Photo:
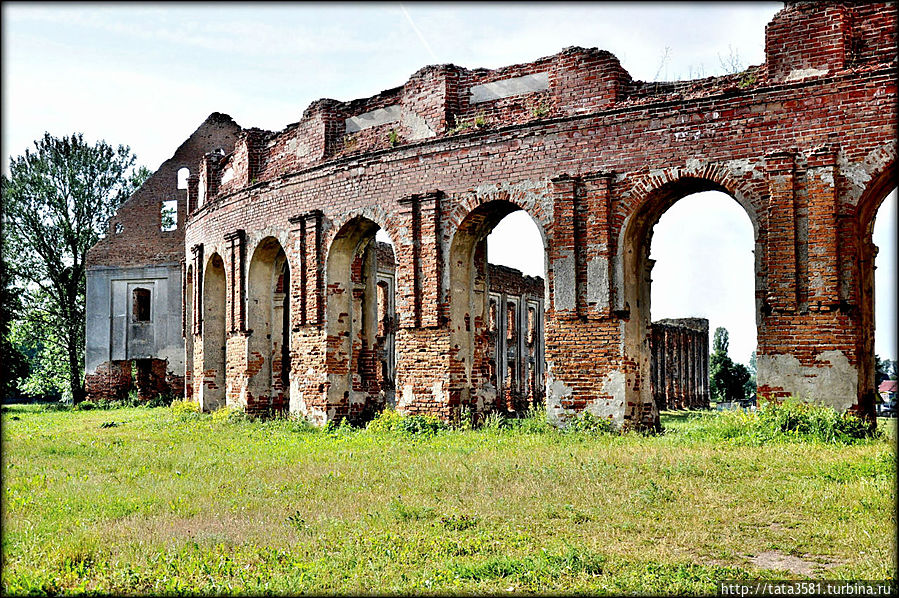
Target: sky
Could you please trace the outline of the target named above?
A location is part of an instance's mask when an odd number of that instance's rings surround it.
[[[141,163],[155,170],[212,111],[229,113],[241,126],[278,130],[298,120],[311,101],[326,97],[345,101],[369,96],[402,84],[423,65],[450,62],[466,68],[491,68],[531,61],[571,46],[596,47],[613,52],[636,80],[676,80],[723,74],[726,64],[756,65],[764,62],[764,27],[782,6],[780,2],[684,3],[368,3],[2,3],[2,131],[3,173],[8,173],[9,156],[18,156],[46,131],[57,136],[83,131],[86,140],[129,145]],[[752,299],[752,235],[750,222],[731,198],[708,196],[682,199],[664,215],[654,231],[652,318],[701,316],[729,329],[732,358],[745,363],[756,344]],[[895,358],[896,215],[894,195],[878,215],[875,242],[882,248],[877,263],[877,353]],[[542,275],[542,247],[533,222],[518,212],[499,225],[489,241],[491,260]],[[665,231],[682,231],[691,226],[690,244]],[[882,299],[884,288],[893,293]]]

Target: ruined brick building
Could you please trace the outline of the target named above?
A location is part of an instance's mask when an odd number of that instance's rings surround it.
[[[284,407],[317,423],[359,415],[390,399],[400,411],[454,418],[464,409],[481,412],[522,408],[530,375],[542,379],[548,417],[557,422],[586,411],[631,426],[658,426],[658,408],[652,392],[649,244],[654,224],[673,203],[693,192],[715,190],[728,194],[745,210],[754,227],[758,384],[762,395],[802,397],[870,415],[874,409],[872,220],[882,200],[896,185],[897,5],[789,2],[765,28],[766,61],[735,75],[669,83],[635,82],[608,51],[574,48],[525,64],[490,70],[443,65],[424,67],[400,87],[355,101],[318,100],[296,122],[277,132],[240,128],[227,117],[212,115],[115,216],[108,236],[90,253],[87,387],[94,392],[114,390],[121,360],[165,356],[174,382],[183,374],[190,396],[208,409],[227,403],[255,410]],[[518,295],[514,316],[492,280],[503,275],[486,267],[485,238],[503,217],[524,209],[538,225],[544,242],[546,286],[542,296]],[[382,228],[394,242],[393,276],[381,277],[375,233]],[[160,232],[160,202],[173,197],[178,201],[178,230]],[[524,336],[542,335],[544,358],[531,359]],[[388,327],[378,317],[386,300],[396,314]],[[189,169],[185,191],[177,191],[177,170]],[[183,352],[169,351],[183,335]],[[387,368],[383,343],[391,335]]]

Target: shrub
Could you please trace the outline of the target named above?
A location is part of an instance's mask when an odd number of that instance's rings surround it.
[[[875,427],[851,413],[838,413],[830,406],[807,403],[792,398],[781,402],[761,400],[759,409],[755,411],[728,411],[704,416],[697,422],[697,426],[685,433],[689,436],[742,443],[758,444],[773,441],[814,441],[835,444],[853,444],[879,435]]]
[[[757,413],[761,425],[774,435],[790,435],[830,443],[848,443],[877,434],[865,421],[850,413],[837,413],[832,407],[802,402],[794,398],[781,402],[763,401]]]
[[[402,416],[393,409],[388,407],[382,411],[368,423],[366,429],[375,432],[397,432],[400,428]]]
[[[199,414],[199,406],[196,402],[184,400],[178,400],[171,403],[170,407],[174,416],[178,419],[187,420],[196,418]]]
[[[74,405],[74,410],[94,410],[97,406],[95,403],[89,400],[84,400]]]
[[[502,430],[510,428],[509,420],[501,414],[497,412],[490,412],[485,418],[482,425],[484,430],[492,432],[498,432]]]
[[[528,434],[540,434],[551,433],[557,429],[548,421],[545,408],[540,408],[530,407],[524,417],[514,422],[514,426],[518,431]]]
[[[216,422],[227,422],[232,423],[250,420],[250,418],[244,410],[234,406],[227,405],[215,410],[212,414],[212,419]]]
[[[597,434],[608,434],[617,432],[617,427],[611,419],[603,418],[585,411],[582,415],[572,420],[566,428],[566,431],[578,433]]]
[[[391,408],[385,409],[369,423],[366,429],[375,432],[400,433],[408,435],[431,435],[447,428],[446,424],[436,416],[430,415],[420,415],[402,416]]]

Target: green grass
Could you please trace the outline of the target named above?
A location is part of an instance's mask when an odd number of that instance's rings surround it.
[[[662,435],[617,434],[590,426],[564,433],[529,419],[510,426],[496,422],[482,430],[447,430],[429,421],[383,421],[377,431],[339,426],[320,431],[290,420],[251,421],[237,414],[201,415],[176,407],[51,412],[31,406],[5,408],[2,416],[3,472],[2,593],[93,593],[127,594],[260,593],[458,593],[715,594],[717,579],[803,579],[797,573],[759,568],[750,559],[769,550],[820,564],[819,579],[895,579],[895,420],[881,423],[888,431],[882,437],[848,443],[780,434],[768,438],[735,432],[727,416],[711,413],[664,414]]]

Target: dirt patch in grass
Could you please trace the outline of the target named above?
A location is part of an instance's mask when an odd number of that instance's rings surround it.
[[[765,551],[749,559],[755,566],[762,569],[779,570],[785,570],[797,574],[811,576],[817,571],[821,569],[829,569],[843,564],[836,561],[830,561],[823,557],[815,557],[814,561],[783,553],[775,550],[770,551]],[[810,555],[803,555],[807,557]]]

